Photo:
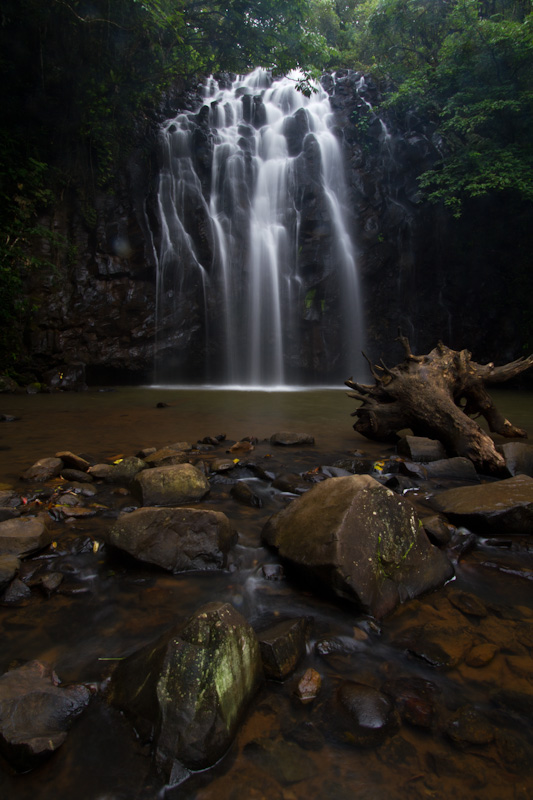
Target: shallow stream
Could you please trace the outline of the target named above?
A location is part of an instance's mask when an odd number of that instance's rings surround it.
[[[241,800],[306,800],[310,798],[384,800],[410,798],[524,800],[533,798],[531,723],[533,715],[533,551],[531,538],[508,535],[487,540],[477,539],[472,550],[449,553],[456,564],[456,579],[436,592],[406,604],[379,623],[284,577],[269,581],[261,568],[278,560],[260,544],[261,529],[270,515],[286,505],[292,497],[253,477],[241,464],[232,477],[213,478],[211,491],[202,506],[224,511],[240,535],[230,570],[200,575],[174,575],[120,558],[102,545],[103,533],[119,510],[134,505],[133,497],[105,488],[98,495],[99,510],[94,517],[50,520],[57,545],[32,558],[64,574],[60,590],[47,596],[37,588],[22,605],[0,608],[0,673],[31,658],[50,662],[63,683],[80,682],[94,684],[95,693],[87,711],[75,723],[64,744],[47,763],[25,775],[13,775],[0,763],[0,797],[18,800],[124,800],[128,799]],[[26,492],[18,475],[38,459],[66,449],[99,463],[144,449],[226,433],[227,444],[251,435],[259,439],[253,458],[269,462],[272,472],[305,472],[331,464],[357,449],[375,460],[392,455],[394,448],[373,444],[352,432],[350,414],[355,404],[340,390],[277,392],[121,388],[108,392],[3,396],[0,412],[20,418],[0,425],[0,484]],[[287,617],[308,616],[314,618],[307,654],[294,676],[282,684],[265,682],[254,701],[231,749],[218,765],[165,793],[152,771],[148,746],[135,738],[126,720],[108,706],[99,688],[116,662],[213,599],[230,601],[256,628]],[[431,681],[432,723],[426,728],[403,722],[397,733],[375,749],[354,746],[334,698],[341,680],[353,680],[378,688],[396,678]],[[492,394],[502,411],[517,425],[533,431],[532,393],[504,391]],[[297,679],[310,666],[322,675],[322,689],[314,702],[303,706],[294,694]],[[278,430],[306,431],[315,437],[315,447],[274,448],[265,440]],[[264,504],[261,509],[240,505],[229,494],[234,479],[252,481]],[[485,666],[469,666],[467,655],[474,645],[489,642],[496,646],[496,655]],[[474,732],[453,738],[461,708],[474,709]],[[458,599],[463,591],[480,599],[486,615],[470,615]],[[404,644],[421,625],[428,634],[428,651]],[[414,503],[423,511],[427,501],[427,490],[412,494]],[[448,664],[434,654],[446,652]]]

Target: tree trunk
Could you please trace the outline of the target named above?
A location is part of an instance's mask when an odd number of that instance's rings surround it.
[[[506,461],[498,452],[492,439],[471,417],[482,415],[487,421],[490,431],[508,438],[527,438],[527,432],[515,427],[496,408],[486,389],[485,384],[504,382],[533,366],[533,355],[499,367],[493,364],[481,365],[471,360],[471,355],[467,350],[455,351],[440,343],[429,354],[422,356],[413,356],[407,338],[401,335],[398,339],[405,350],[404,361],[389,370],[385,364],[370,366],[375,382],[374,386],[359,384],[350,379],[344,382],[352,391],[347,395],[361,402],[361,406],[351,415],[358,417],[353,428],[368,438],[383,441],[397,439],[397,432],[408,427],[417,435],[439,439],[450,454],[469,457],[478,470],[496,474],[502,472]]]

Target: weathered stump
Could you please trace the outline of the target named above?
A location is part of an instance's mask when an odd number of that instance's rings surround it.
[[[398,339],[404,348],[405,356],[403,362],[390,369],[384,364],[370,365],[375,385],[365,385],[354,382],[351,378],[344,383],[352,390],[348,395],[362,403],[352,415],[358,417],[353,428],[368,438],[380,441],[396,440],[399,431],[410,427],[415,435],[440,439],[450,455],[469,457],[478,470],[500,474],[505,468],[505,459],[497,450],[492,439],[471,417],[482,415],[486,420],[490,431],[508,438],[527,438],[527,432],[516,427],[498,411],[484,385],[504,382],[533,366],[533,355],[498,367],[491,363],[482,366],[473,361],[469,350],[454,351],[440,342],[428,355],[413,356],[407,338],[400,334]]]

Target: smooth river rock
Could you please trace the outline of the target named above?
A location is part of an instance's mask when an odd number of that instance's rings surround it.
[[[44,547],[50,542],[52,537],[41,517],[23,517],[0,522],[0,554],[5,555],[15,555],[20,558]]]
[[[247,706],[261,683],[263,675],[259,646],[253,630],[243,617],[229,604],[215,601],[204,606],[191,617],[181,631],[174,628],[154,643],[120,662],[112,677],[111,695],[112,703],[125,711],[141,736],[150,736],[153,741],[156,762],[165,776],[170,777],[176,760],[189,769],[198,770],[211,766],[222,756],[231,743]]]
[[[47,481],[60,475],[63,466],[63,462],[60,458],[52,457],[40,459],[36,462],[27,470],[22,474],[21,479],[26,481],[43,482]]]
[[[146,506],[174,506],[201,500],[209,491],[209,481],[203,473],[191,464],[185,463],[170,466],[160,467],[145,470],[138,475],[132,487],[135,492],[140,496],[142,504]]]
[[[142,561],[153,564],[174,572],[221,569],[227,566],[227,555],[236,536],[225,513],[215,511],[186,508],[156,508],[143,508],[121,516],[109,531],[108,538],[109,543]]]
[[[270,444],[275,445],[287,446],[308,445],[313,445],[315,441],[313,436],[309,434],[300,432],[295,432],[281,431],[274,434],[270,437]]]
[[[62,744],[73,721],[83,712],[89,701],[89,690],[84,686],[58,687],[59,680],[50,667],[37,661],[33,661],[0,676],[0,751],[15,771],[24,772],[38,765],[45,757],[49,756]]]
[[[533,529],[533,478],[525,475],[519,475],[508,479],[482,484],[478,486],[470,486],[451,489],[435,496],[432,500],[432,506],[455,524],[461,525],[475,532],[485,534],[518,533],[530,533]]]
[[[399,603],[441,585],[453,575],[453,567],[445,555],[430,543],[411,505],[368,475],[356,475],[347,477],[332,478],[316,485],[307,493],[270,518],[262,532],[266,543],[277,548],[281,557],[310,572],[341,597],[353,601],[364,611],[380,617],[393,610]]]

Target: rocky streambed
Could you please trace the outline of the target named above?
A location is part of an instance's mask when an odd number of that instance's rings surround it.
[[[20,484],[0,491],[0,627],[3,645],[0,660],[0,791],[9,797],[100,798],[378,798],[530,798],[533,781],[532,715],[533,579],[533,456],[529,445],[503,445],[510,475],[499,481],[477,474],[468,460],[445,458],[439,443],[408,437],[378,458],[361,452],[319,453],[311,435],[280,430],[267,439],[234,439],[215,433],[196,443],[180,441],[101,461],[68,451],[48,453],[22,473]]]

